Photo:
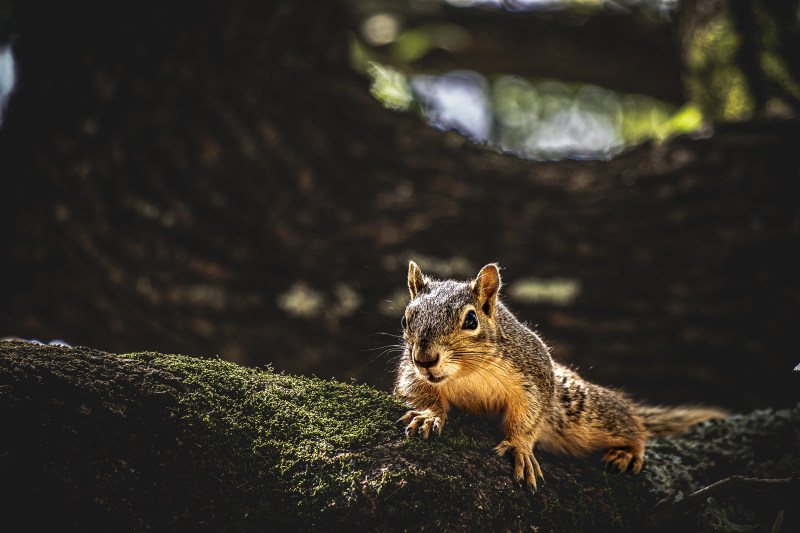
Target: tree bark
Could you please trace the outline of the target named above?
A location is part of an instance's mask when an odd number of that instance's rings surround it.
[[[703,424],[681,439],[664,439],[647,447],[645,468],[639,476],[604,473],[598,457],[571,459],[538,453],[546,480],[535,495],[512,483],[510,461],[491,453],[500,436],[490,423],[462,416],[451,417],[440,438],[408,440],[394,421],[405,411],[401,403],[371,388],[247,369],[226,362],[148,353],[121,356],[87,348],[44,346],[21,342],[1,342],[0,355],[0,472],[4,493],[0,499],[4,520],[32,530],[92,531],[157,529],[263,531],[267,529],[503,531],[548,531],[709,528],[712,524],[706,501],[680,506],[681,498],[731,475],[776,479],[753,488],[741,483],[727,495],[714,492],[722,505],[733,505],[736,511],[729,519],[770,524],[783,509],[785,531],[792,531],[800,519],[795,505],[800,487],[791,476],[800,470],[800,406],[780,411],[761,411]]]

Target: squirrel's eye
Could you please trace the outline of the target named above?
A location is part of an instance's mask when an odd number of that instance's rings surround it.
[[[478,325],[478,320],[475,311],[471,310],[467,313],[462,326],[462,329],[473,330],[477,329]]]
[[[403,315],[401,319],[401,327],[404,331],[407,327],[407,321],[405,315]]]

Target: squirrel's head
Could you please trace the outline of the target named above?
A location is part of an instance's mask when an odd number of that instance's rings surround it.
[[[432,384],[442,383],[459,373],[476,367],[480,360],[491,351],[496,334],[496,317],[498,306],[498,296],[501,283],[498,265],[493,263],[483,267],[475,279],[465,282],[434,280],[424,275],[415,262],[409,264],[408,283],[411,299],[401,320],[407,352],[418,375]]]

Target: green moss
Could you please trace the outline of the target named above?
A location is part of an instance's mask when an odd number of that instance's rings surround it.
[[[478,420],[462,413],[458,413],[449,418],[442,431],[442,436],[432,435],[427,439],[413,437],[406,439],[403,443],[404,449],[415,452],[430,453],[439,456],[450,456],[454,454],[462,454],[466,451],[486,452],[490,448],[486,442],[480,442],[466,431],[465,420],[469,419],[468,424],[472,424],[471,429],[480,428],[490,434],[486,422]]]
[[[179,410],[174,414],[192,436],[216,461],[227,498],[253,524],[273,523],[296,526],[324,526],[346,518],[357,523],[365,518],[348,513],[374,505],[388,506],[398,522],[390,528],[418,528],[459,522],[461,513],[475,505],[454,476],[399,468],[382,468],[376,476],[373,449],[386,444],[403,452],[445,458],[463,458],[469,451],[476,460],[491,452],[492,443],[474,435],[491,434],[488,422],[460,414],[452,415],[441,436],[405,439],[396,421],[406,410],[404,404],[369,387],[245,368],[224,361],[151,353],[139,353],[126,356],[174,374],[186,389],[178,399]],[[506,511],[496,508],[488,517],[506,521]],[[408,513],[419,506],[425,513]],[[520,516],[530,514],[519,508]]]
[[[645,469],[639,476],[608,474],[592,461],[537,454],[548,479],[535,495],[511,482],[509,457],[496,458],[491,449],[500,439],[492,421],[458,413],[451,416],[441,437],[406,439],[395,421],[406,409],[396,399],[367,387],[243,368],[227,362],[147,353],[127,355],[126,360],[98,351],[15,343],[0,355],[12,388],[7,398],[22,398],[17,419],[22,430],[8,434],[29,435],[33,427],[46,431],[30,441],[44,444],[52,457],[64,457],[55,477],[39,473],[44,482],[29,482],[35,495],[41,486],[68,481],[68,493],[79,495],[77,502],[103,502],[109,509],[89,509],[81,522],[112,517],[140,529],[173,524],[242,531],[317,529],[388,530],[524,530],[561,531],[622,529],[643,530],[657,500],[672,501],[735,472],[747,476],[782,478],[800,470],[798,455],[800,408],[759,412],[698,425],[683,440],[665,439],[648,446]],[[39,465],[42,453],[33,444],[17,446],[23,464]],[[761,509],[761,523],[773,522],[779,507]],[[56,393],[36,398],[29,390],[41,391],[42,377]],[[32,468],[25,468],[17,483],[24,484]],[[13,473],[18,460],[0,466]],[[62,448],[75,435],[81,438]]]
[[[540,502],[522,489],[511,491],[500,506],[475,501],[474,490],[464,490],[463,481],[451,473],[419,470],[381,464],[376,470],[374,450],[384,444],[403,453],[427,455],[444,459],[442,465],[451,465],[450,458],[482,462],[495,443],[484,436],[491,435],[490,422],[458,413],[450,418],[441,436],[405,439],[395,421],[406,411],[399,401],[368,387],[244,368],[222,361],[152,353],[139,353],[126,356],[167,371],[178,377],[186,390],[179,396],[176,417],[218,464],[220,481],[227,499],[223,504],[239,508],[239,516],[246,516],[243,526],[270,523],[284,527],[328,527],[342,519],[351,526],[362,522],[374,529],[363,509],[379,506],[383,517],[392,517],[388,529],[447,529],[449,525],[463,523],[465,511],[478,513],[481,523],[523,527],[536,521]]]
[[[483,530],[524,530],[533,524],[554,531],[619,528],[639,529],[646,526],[647,512],[657,500],[675,500],[722,476],[711,468],[718,453],[713,447],[727,423],[743,426],[743,440],[749,433],[760,434],[765,424],[797,416],[798,409],[754,418],[750,428],[734,418],[696,428],[705,438],[690,440],[663,439],[648,447],[645,470],[638,476],[609,474],[578,459],[544,457],[545,472],[562,469],[548,481],[556,484],[533,495],[512,483],[505,472],[482,472],[480,467],[491,455],[498,438],[491,421],[457,413],[450,417],[441,436],[406,439],[396,421],[406,410],[396,399],[368,387],[244,368],[227,362],[141,352],[127,357],[174,375],[180,381],[173,416],[191,438],[192,463],[213,474],[220,485],[213,508],[227,510],[224,518],[211,514],[210,523],[236,523],[236,530],[293,529],[338,529],[337,525],[351,529],[419,530],[423,529],[452,530],[466,526]],[[775,473],[785,475],[796,466],[776,464]],[[754,463],[748,452],[742,451],[741,464]],[[794,432],[780,440],[797,442]],[[796,431],[787,423],[787,433]]]
[[[349,498],[359,497],[365,459],[359,451],[376,443],[380,435],[396,429],[394,423],[404,410],[400,403],[366,386],[356,386],[312,378],[303,378],[246,368],[222,361],[151,353],[138,353],[127,356],[168,371],[178,377],[186,387],[186,393],[179,398],[180,411],[176,415],[202,445],[213,448],[220,462],[222,479],[233,495],[254,519],[279,516],[288,523],[316,523]]]

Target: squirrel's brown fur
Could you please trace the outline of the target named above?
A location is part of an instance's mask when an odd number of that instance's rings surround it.
[[[482,269],[475,280],[465,282],[432,280],[424,275],[412,260],[409,267],[408,283],[411,297],[403,318],[405,353],[399,365],[395,391],[412,409],[401,418],[409,435],[416,433],[426,439],[432,430],[440,434],[450,406],[476,414],[496,413],[503,416],[506,437],[495,449],[501,455],[510,451],[514,462],[514,478],[535,490],[537,476],[542,477],[541,469],[533,454],[534,444],[544,450],[579,455],[598,449],[607,449],[603,459],[619,472],[629,469],[638,474],[642,467],[645,444],[648,439],[680,432],[701,421],[726,416],[719,410],[686,407],[674,408],[653,407],[636,404],[621,393],[585,381],[575,372],[553,361],[546,346],[534,332],[517,320],[498,298],[501,282],[497,264],[489,264]]]

